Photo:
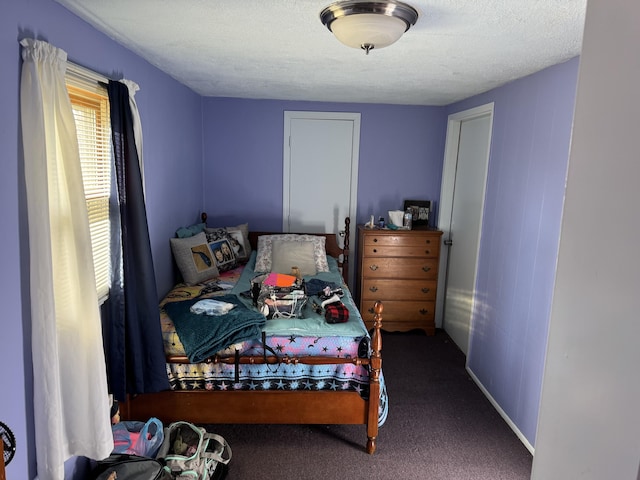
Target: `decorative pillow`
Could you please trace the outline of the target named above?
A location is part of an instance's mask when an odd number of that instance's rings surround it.
[[[191,237],[195,235],[204,231],[206,224],[204,223],[198,223],[187,227],[183,227],[179,228],[176,232],[176,238],[186,238]]]
[[[236,226],[213,228],[205,228],[204,230],[207,235],[217,232],[222,229],[224,229],[230,238],[230,242],[237,260],[242,263],[248,261],[252,251],[248,234],[248,223],[244,223]]]
[[[271,272],[290,274],[293,266],[297,266],[300,270],[302,276],[311,276],[317,273],[314,256],[314,243],[311,241],[294,241],[274,240],[272,243]]]
[[[208,244],[206,235],[202,232],[190,237],[184,238],[171,238],[170,241],[172,251],[177,265],[181,273],[184,282],[190,285],[201,283],[219,276],[219,272],[211,250]]]
[[[206,236],[209,247],[214,256],[214,260],[219,271],[226,271],[237,267],[238,263],[234,251],[232,238],[224,227],[218,229],[207,229],[209,230]]]
[[[309,241],[313,242],[314,248],[314,260],[317,272],[325,272],[329,271],[326,255],[326,251],[325,247],[326,239],[324,236],[320,236],[303,234],[274,234],[272,235],[262,235],[258,237],[258,244],[256,260],[256,264],[254,270],[257,272],[267,272],[271,271],[272,242],[275,240],[292,241]]]
[[[213,242],[217,240],[223,239],[228,237],[228,234],[226,228],[206,228],[205,232],[208,242]]]

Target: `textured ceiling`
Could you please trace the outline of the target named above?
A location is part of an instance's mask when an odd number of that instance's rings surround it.
[[[472,96],[578,55],[581,50],[586,0],[407,0],[420,14],[418,21],[397,43],[369,54],[344,46],[320,22],[318,13],[332,1],[299,0],[55,0],[60,4],[196,92],[204,96],[425,105],[443,105]]]

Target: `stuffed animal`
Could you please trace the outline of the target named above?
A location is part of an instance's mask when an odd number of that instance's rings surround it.
[[[180,431],[179,429],[175,439],[173,443],[173,451],[175,454],[182,455],[187,451],[189,447],[187,443],[183,442],[182,436]]]

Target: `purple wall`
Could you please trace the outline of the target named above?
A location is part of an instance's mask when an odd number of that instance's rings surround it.
[[[386,216],[388,210],[402,208],[404,199],[413,198],[435,200],[439,198],[446,126],[446,114],[443,107],[428,107],[361,104],[343,104],[219,98],[205,98],[204,103],[204,204],[213,224],[226,225],[248,221],[252,230],[278,230],[282,228],[282,184],[284,111],[328,111],[361,113],[361,125],[357,223],[365,223],[371,214]]]
[[[476,311],[469,355],[470,368],[530,442],[534,441],[559,232],[578,63],[575,59],[446,108],[207,98],[203,99],[71,14],[52,0],[6,0],[0,8],[0,74],[0,143],[4,158],[0,189],[0,246],[3,355],[16,360],[4,374],[4,388],[12,392],[13,398],[0,398],[0,420],[12,426],[19,444],[17,456],[8,468],[8,478],[32,478],[36,471],[32,423],[28,260],[26,214],[19,125],[20,38],[34,35],[66,50],[71,60],[117,79],[123,74],[141,85],[136,97],[143,121],[147,208],[159,295],[165,294],[173,282],[174,274],[168,241],[177,227],[198,221],[198,211],[207,210],[214,222],[228,224],[249,221],[253,229],[280,229],[282,221],[282,139],[284,110],[361,112],[360,170],[357,223],[400,206],[406,197],[439,199],[447,114],[495,101],[495,114],[478,282],[483,308]],[[68,477],[72,477],[77,464],[71,464]]]
[[[173,281],[174,275],[168,238],[174,235],[176,227],[193,221],[202,207],[201,167],[202,155],[202,128],[201,97],[97,31],[52,0],[4,0],[0,8],[0,74],[0,149],[3,159],[0,180],[0,260],[0,302],[2,306],[2,351],[4,359],[11,359],[11,368],[4,368],[2,391],[12,394],[0,396],[0,420],[9,425],[16,435],[18,446],[15,458],[7,468],[8,479],[33,479],[35,472],[30,337],[28,239],[19,121],[20,37],[34,37],[45,40],[67,51],[70,60],[114,78],[126,77],[137,82],[141,88],[136,96],[143,123],[147,205],[159,295],[166,293]],[[67,476],[72,477],[77,464],[70,462]]]
[[[495,101],[495,110],[477,281],[478,304],[473,316],[468,358],[468,367],[533,446],[535,439],[551,304],[554,283],[577,79],[579,59],[575,58],[486,93],[447,107],[449,114]]]

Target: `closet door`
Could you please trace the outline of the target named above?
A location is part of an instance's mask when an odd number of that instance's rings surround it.
[[[335,112],[285,112],[283,174],[283,232],[339,232],[344,230],[344,220],[347,215],[352,218],[351,241],[355,240],[358,164],[360,128],[360,114]]]
[[[480,241],[493,117],[493,104],[489,104],[450,115],[448,124],[447,139],[439,221],[439,227],[444,233],[443,238],[447,242],[443,245],[440,266],[442,274],[438,289],[440,302],[437,308],[443,316],[442,325],[451,338],[466,355],[469,349],[469,342],[472,329],[471,323],[476,299],[475,290]]]

